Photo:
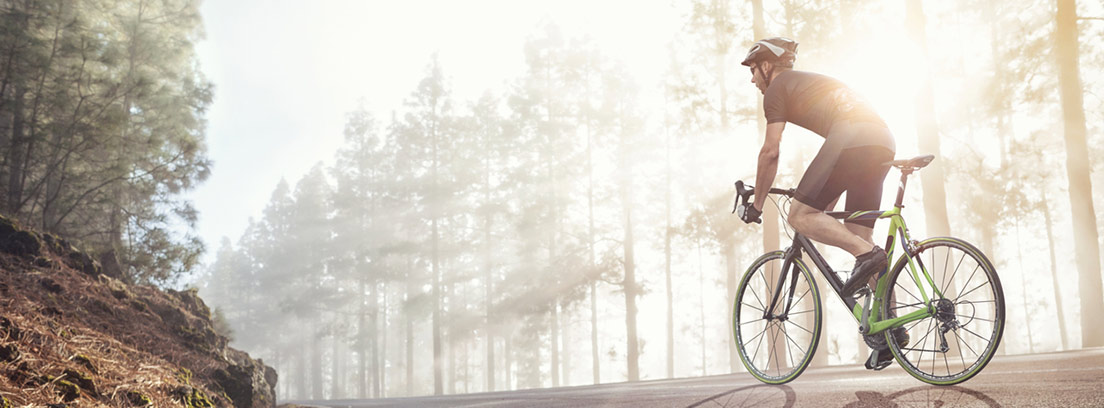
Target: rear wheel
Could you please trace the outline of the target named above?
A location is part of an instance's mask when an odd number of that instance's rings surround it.
[[[952,385],[968,380],[982,370],[995,353],[1003,334],[1005,311],[1003,291],[995,269],[986,257],[973,245],[957,239],[940,237],[920,242],[912,258],[917,267],[927,271],[942,296],[938,296],[921,272],[919,282],[911,275],[906,258],[898,261],[889,275],[891,287],[888,298],[893,300],[882,311],[883,320],[891,315],[904,316],[918,310],[932,310],[934,315],[905,325],[910,341],[903,348],[887,337],[890,349],[901,366],[914,377],[927,383],[938,385]],[[921,287],[930,299],[926,305],[920,292]]]
[[[779,285],[779,276],[782,272],[784,254],[781,250],[765,254],[756,260],[745,274],[738,287],[734,304],[733,319],[734,338],[741,359],[746,369],[757,379],[767,384],[783,384],[797,378],[808,366],[815,351],[821,331],[821,305],[816,284],[804,263],[795,258],[791,271],[781,285],[781,299],[771,308],[771,301]]]

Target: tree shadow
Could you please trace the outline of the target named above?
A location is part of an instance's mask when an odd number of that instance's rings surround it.
[[[796,395],[791,387],[784,385],[776,386],[774,385],[761,384],[737,388],[707,398],[689,405],[685,408],[708,407],[721,407],[725,408],[748,407],[775,407],[780,406],[786,408],[792,407],[796,401]]]
[[[982,392],[959,386],[952,386],[944,387],[925,385],[903,390],[887,395],[878,392],[860,391],[855,393],[858,400],[847,404],[845,408],[901,408],[926,407],[939,408],[962,407],[1003,407],[1000,403]]]

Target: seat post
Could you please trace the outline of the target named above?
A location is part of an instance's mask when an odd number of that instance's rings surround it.
[[[895,207],[899,209],[903,208],[903,201],[905,189],[907,182],[907,178],[914,170],[910,168],[901,168],[901,176],[898,193],[896,199],[895,203]]]

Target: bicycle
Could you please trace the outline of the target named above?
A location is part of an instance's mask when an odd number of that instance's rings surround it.
[[[899,241],[902,254],[887,270],[877,273],[875,290],[863,286],[851,299],[842,297],[843,281],[806,236],[795,231],[792,245],[786,249],[766,253],[753,262],[739,283],[733,308],[734,337],[743,366],[757,379],[768,384],[784,384],[797,378],[809,365],[816,350],[822,327],[822,308],[818,286],[801,254],[807,254],[831,287],[849,309],[872,352],[866,367],[879,370],[895,361],[909,374],[923,382],[938,385],[953,385],[968,380],[981,371],[993,356],[1002,337],[1005,317],[1004,295],[996,270],[984,254],[973,245],[957,238],[939,237],[918,241],[912,240],[902,214],[904,193],[908,175],[930,164],[934,155],[886,162],[902,172],[894,209],[882,211],[828,212],[833,218],[850,220],[890,219],[885,249],[891,261]],[[755,189],[738,181],[733,213],[743,209]],[[769,193],[792,199],[795,190],[771,188]],[[881,361],[876,357],[887,348],[894,358]],[[904,340],[893,335],[904,327]],[[765,342],[767,353],[761,354]]]

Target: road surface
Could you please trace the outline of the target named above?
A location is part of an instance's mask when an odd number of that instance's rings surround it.
[[[895,365],[879,372],[869,371],[858,365],[809,369],[793,382],[779,387],[760,384],[748,374],[732,374],[692,378],[460,395],[364,400],[299,401],[287,403],[310,407],[459,407],[463,408],[508,407],[749,407],[1104,407],[1104,348],[1031,355],[996,356],[982,372],[972,379],[958,386],[944,387],[930,386],[915,379]]]

